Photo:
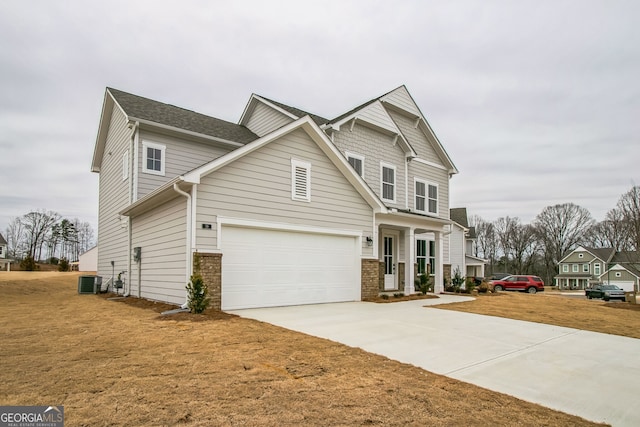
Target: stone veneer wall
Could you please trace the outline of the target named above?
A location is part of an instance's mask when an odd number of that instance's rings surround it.
[[[210,253],[196,252],[194,255],[194,273],[198,268],[198,260],[200,265],[199,269],[204,282],[208,287],[211,300],[210,307],[216,310],[221,310],[221,266],[222,253]]]
[[[361,264],[361,299],[364,301],[374,299],[378,296],[380,285],[379,278],[380,264],[377,259],[362,259]]]
[[[445,281],[446,284],[449,285],[451,284],[451,266],[450,264],[446,264],[444,265],[443,266],[443,277]]]

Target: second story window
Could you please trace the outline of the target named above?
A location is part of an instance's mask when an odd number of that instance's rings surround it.
[[[583,272],[588,273],[589,271],[589,264],[583,264]]]
[[[364,177],[364,157],[362,156],[347,152],[346,154],[348,159],[348,161],[358,174],[362,177]]]
[[[165,152],[166,148],[164,145],[143,141],[143,172],[163,176],[165,175]]]
[[[579,272],[579,265],[577,264],[572,264],[572,271],[576,273]]]
[[[429,213],[437,214],[438,212],[438,186],[429,184],[428,187],[428,209]]]
[[[563,264],[562,266],[562,270],[564,273],[568,273],[569,271],[569,265],[567,264]]]
[[[594,265],[594,274],[596,275],[600,275],[600,265],[601,264],[597,263],[595,264]]]
[[[387,201],[395,203],[395,180],[396,182],[395,173],[395,166],[381,163],[381,198],[385,201]]]

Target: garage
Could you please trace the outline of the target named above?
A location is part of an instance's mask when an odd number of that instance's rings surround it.
[[[359,238],[353,235],[318,233],[232,226],[223,226],[221,239],[222,257],[222,310],[249,308],[311,304],[360,300],[360,259]]]

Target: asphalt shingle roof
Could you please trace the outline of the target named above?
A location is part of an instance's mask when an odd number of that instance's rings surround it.
[[[287,105],[273,100],[268,98],[261,95],[257,95],[261,98],[277,106],[299,118],[309,115],[313,121],[320,126],[329,122],[329,120],[318,115],[293,107]]]
[[[244,144],[254,141],[259,137],[244,126],[229,122],[172,105],[153,100],[111,88],[107,88],[116,101],[129,116],[197,133]]]
[[[7,242],[3,236],[2,235],[1,233],[0,235],[0,244],[6,245],[7,243]]]
[[[469,228],[466,208],[451,208],[450,211],[450,219],[461,225],[466,228]]]

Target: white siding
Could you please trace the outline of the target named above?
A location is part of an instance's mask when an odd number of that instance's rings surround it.
[[[406,88],[403,86],[398,88],[381,98],[382,101],[388,102],[416,116],[421,116],[419,109],[411,97]]]
[[[420,158],[439,165],[443,165],[442,161],[439,157],[434,149],[432,144],[419,127],[415,128],[415,119],[412,119],[390,110],[389,113],[408,141]]]
[[[258,102],[247,122],[246,127],[257,135],[261,137],[293,121],[293,119],[270,107],[261,102]]]
[[[99,207],[98,240],[99,245],[98,260],[98,275],[102,276],[105,283],[112,275],[112,271],[117,275],[119,271],[128,270],[127,262],[128,232],[126,218],[122,220],[117,213],[129,204],[129,180],[122,181],[122,158],[125,151],[129,148],[131,132],[128,128],[126,118],[118,108],[114,106],[105,145],[99,176]],[[115,264],[112,270],[111,260]]]
[[[186,299],[186,249],[186,197],[179,196],[160,207],[132,219],[132,247],[141,247],[141,297],[149,299],[163,301],[178,304],[184,303]],[[137,263],[133,262],[130,278],[131,290],[132,295],[138,296],[138,268]]]
[[[138,175],[138,199],[142,198],[166,182],[174,178],[225,154],[232,150],[228,147],[212,143],[198,142],[181,138],[145,131],[141,131],[137,157],[138,161],[137,167]],[[143,141],[151,142],[165,146],[165,175],[161,176],[142,172],[144,159],[144,154],[142,150],[142,145]]]
[[[466,267],[464,261],[464,243],[465,239],[463,230],[459,226],[453,225],[452,233],[448,235],[449,245],[449,264],[451,264],[451,275],[454,276],[457,268],[458,268],[463,276],[466,274]]]
[[[384,108],[379,102],[375,102],[358,112],[357,117],[384,129],[386,129],[394,133],[397,133],[397,128],[393,121],[387,113],[387,112]],[[344,126],[347,127],[351,125],[347,122]]]
[[[327,228],[337,230],[358,230],[365,236],[372,236],[373,218],[372,209],[304,131],[297,130],[253,153],[247,155],[203,178],[197,189],[197,247],[203,250],[217,247],[215,225],[209,230],[202,230],[201,223],[216,224],[217,215],[228,217]],[[291,200],[291,158],[311,163],[311,202]],[[363,256],[371,256],[373,249],[364,243]]]
[[[438,186],[438,217],[444,219],[449,219],[449,176],[446,170],[438,168],[412,160],[409,164],[409,208],[415,211],[415,178],[419,179]]]
[[[334,143],[342,153],[346,151],[364,156],[364,179],[374,192],[380,197],[381,181],[381,174],[380,161],[396,166],[396,203],[387,203],[390,207],[405,208],[406,193],[405,188],[405,154],[399,145],[394,143],[393,137],[356,123],[352,131],[346,126],[342,127],[340,132],[334,132],[333,139]]]

